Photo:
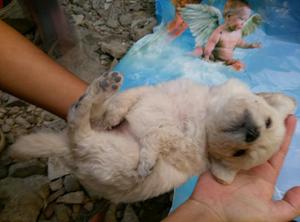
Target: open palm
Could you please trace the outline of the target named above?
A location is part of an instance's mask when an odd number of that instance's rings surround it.
[[[289,190],[284,197],[283,200],[278,201],[272,200],[275,184],[287,152],[296,123],[296,118],[293,116],[289,116],[286,120],[286,126],[287,130],[284,142],[281,147],[280,151],[273,156],[268,162],[264,164],[247,171],[240,172],[234,181],[231,185],[223,185],[218,183],[209,172],[207,172],[201,176],[193,193],[189,200],[190,204],[201,205],[215,215],[216,221],[245,222],[286,222],[300,215],[300,187],[295,187]]]

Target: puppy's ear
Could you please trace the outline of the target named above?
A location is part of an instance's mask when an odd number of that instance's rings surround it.
[[[211,164],[210,168],[211,172],[215,178],[219,183],[226,184],[231,184],[233,181],[237,173],[237,170],[231,169],[228,167],[219,162],[219,161],[212,158],[211,160]]]
[[[259,93],[255,94],[265,99],[266,102],[277,110],[279,110],[277,111],[285,116],[286,116],[295,112],[296,106],[296,101],[293,97],[287,96],[281,93]]]

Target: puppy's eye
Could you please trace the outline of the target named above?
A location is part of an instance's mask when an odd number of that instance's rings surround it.
[[[243,149],[236,151],[233,155],[234,157],[238,157],[242,156],[246,154],[246,150],[241,150]]]
[[[266,128],[270,128],[272,124],[272,122],[271,118],[268,118],[265,123],[266,127]]]

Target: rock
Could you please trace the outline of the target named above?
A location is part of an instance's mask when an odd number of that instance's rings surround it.
[[[46,219],[47,219],[51,218],[54,213],[54,209],[55,205],[53,202],[52,204],[50,204],[44,209],[43,213]]]
[[[78,217],[79,213],[80,215],[81,205],[79,204],[73,204],[72,207],[72,219],[75,221]]]
[[[9,124],[3,124],[5,125],[1,125],[3,126],[1,127],[3,132],[6,133],[10,132],[11,130],[11,126],[7,125]]]
[[[5,123],[10,126],[10,127],[14,125],[15,121],[14,119],[10,118],[9,118],[5,120]]]
[[[64,180],[64,187],[67,192],[72,192],[80,190],[80,185],[77,179],[77,178],[72,175],[67,175]]]
[[[72,3],[80,6],[83,7],[84,3],[85,5],[86,0],[72,0]]]
[[[84,209],[86,209],[88,211],[92,211],[94,206],[93,202],[89,202],[84,205]]]
[[[137,216],[134,211],[130,205],[127,205],[127,206],[124,213],[123,218],[121,222],[139,222],[139,220]]]
[[[5,114],[7,111],[5,108],[0,106],[0,113],[1,113]]]
[[[58,198],[56,202],[58,203],[73,204],[82,204],[84,201],[85,196],[83,192],[84,191],[77,191],[79,192],[74,192],[66,194],[63,196]]]
[[[61,188],[61,189],[51,194],[48,199],[47,202],[50,203],[55,200],[59,197],[63,195],[64,195],[65,191],[64,188]]]
[[[0,151],[1,153],[2,149],[3,151],[6,146],[6,139],[2,131],[1,130],[0,128]]]
[[[132,15],[129,13],[125,14],[123,14],[119,17],[119,21],[122,26],[129,26],[132,22]]]
[[[12,101],[6,104],[7,107],[15,107],[13,106],[20,107],[27,107],[28,105],[29,104],[24,101],[20,100],[15,100],[13,101]]]
[[[5,166],[0,166],[0,179],[2,179],[8,176],[8,168]]]
[[[46,173],[46,167],[44,164],[37,160],[31,160],[24,162],[20,162],[10,166],[9,171],[9,176],[16,177],[20,177],[22,178],[34,175],[45,175]]]
[[[11,115],[14,114],[18,113],[20,111],[20,107],[16,106],[15,106],[11,107],[11,108],[8,113]]]
[[[26,112],[30,112],[34,111],[36,107],[33,105],[29,105],[26,110]]]
[[[66,167],[62,158],[54,157],[49,157],[48,162],[48,176],[49,180],[54,180],[58,178],[62,177],[68,174],[70,174],[71,170]]]
[[[15,123],[16,123],[26,128],[30,128],[31,126],[31,125],[27,120],[20,116],[19,116],[15,119]]]
[[[56,191],[62,188],[63,188],[63,180],[60,178],[54,181],[50,182],[49,186],[52,191]]]
[[[148,34],[151,33],[152,33],[153,29],[156,24],[156,20],[154,18],[150,17],[151,18],[145,18],[137,19],[137,20],[132,22],[131,26],[131,30],[130,34],[133,40],[136,41]]]
[[[101,49],[104,53],[108,53],[109,54],[115,58],[119,59],[120,58],[126,53],[130,46],[130,45],[122,40],[122,39],[113,38],[109,40],[106,41],[108,42],[103,42],[101,45]]]
[[[59,204],[55,206],[55,214],[57,221],[62,222],[67,222],[71,221],[71,218],[70,217],[72,213],[70,208],[65,205],[61,204]]]
[[[43,176],[32,176],[34,177],[22,178],[14,178],[8,177],[0,181],[0,201],[6,200],[2,204],[2,208],[0,212],[0,222],[13,222],[17,221],[36,222],[41,209],[45,202],[48,194],[47,190],[48,186],[48,181],[47,177]]]
[[[75,25],[79,25],[83,23],[84,17],[84,15],[80,15],[82,14],[78,15],[72,15],[73,20],[75,24]]]
[[[117,205],[112,203],[112,205],[111,203],[105,215],[104,222],[117,222],[116,215],[116,213]]]

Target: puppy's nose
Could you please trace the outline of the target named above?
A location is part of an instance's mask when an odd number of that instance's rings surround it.
[[[260,135],[260,133],[257,127],[251,126],[247,127],[246,126],[246,131],[245,142],[249,143],[255,141]]]

